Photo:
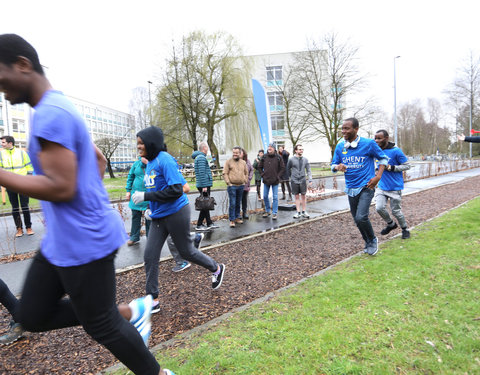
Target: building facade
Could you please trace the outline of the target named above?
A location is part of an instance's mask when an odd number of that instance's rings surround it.
[[[251,78],[260,82],[266,93],[269,107],[273,141],[278,146],[282,145],[293,155],[293,146],[285,120],[286,110],[283,98],[282,89],[286,72],[294,62],[295,52],[286,53],[246,56],[250,71]],[[225,159],[231,156],[231,147],[236,144],[245,147],[251,160],[255,157],[259,149],[263,148],[257,119],[255,115],[253,101],[251,102],[252,111],[242,119],[234,118],[225,124],[226,154],[220,159]],[[314,137],[306,137],[299,142],[304,146],[304,155],[312,162],[328,163],[331,159],[331,153],[327,142],[324,138]],[[245,131],[238,131],[240,127]]]
[[[135,117],[129,114],[83,100],[76,98],[67,96],[76,107],[84,119],[93,141],[105,138],[124,138],[110,160],[115,168],[124,169],[129,167],[136,158]],[[10,135],[14,137],[16,142],[16,146],[21,148],[28,149],[28,143],[29,132],[32,114],[32,109],[26,104],[11,105],[4,97],[3,93],[0,93],[0,136],[6,135]]]

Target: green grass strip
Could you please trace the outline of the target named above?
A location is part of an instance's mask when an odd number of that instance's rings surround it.
[[[178,346],[157,353],[158,362],[179,374],[480,374],[480,237],[479,226],[480,199],[477,199],[413,230],[411,240],[395,239],[382,245],[378,257],[359,256],[321,275],[307,280],[263,304],[257,304]]]

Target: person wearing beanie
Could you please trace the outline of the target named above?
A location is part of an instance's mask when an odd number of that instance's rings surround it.
[[[274,143],[270,143],[267,149],[267,154],[263,156],[258,166],[258,170],[260,171],[264,185],[264,196],[265,210],[262,216],[266,218],[272,215],[272,219],[276,220],[278,211],[278,186],[285,169],[282,157],[276,152],[276,146]],[[272,206],[270,206],[269,194],[270,188],[272,191]]]

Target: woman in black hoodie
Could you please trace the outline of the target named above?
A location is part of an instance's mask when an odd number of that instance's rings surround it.
[[[193,244],[190,234],[190,210],[188,198],[183,191],[183,186],[186,182],[178,168],[175,159],[165,151],[163,133],[160,128],[152,126],[140,131],[137,135],[137,148],[141,157],[145,157],[148,161],[145,174],[145,180],[146,192],[135,192],[132,198],[135,204],[144,201],[149,201],[149,208],[146,212],[146,217],[152,220],[145,250],[144,257],[146,276],[146,293],[152,295],[154,302],[153,310],[158,310],[158,267],[161,250],[169,233],[182,258],[193,263],[208,269],[212,272],[212,289],[218,289],[222,282],[225,268],[224,264],[219,264],[209,256],[199,251]]]

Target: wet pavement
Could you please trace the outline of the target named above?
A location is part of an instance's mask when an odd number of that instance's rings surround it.
[[[201,247],[224,243],[250,235],[275,229],[299,221],[293,218],[295,210],[285,210],[279,209],[277,220],[262,217],[261,213],[249,215],[249,219],[233,228],[229,228],[229,221],[225,219],[216,221],[219,228],[206,232]],[[14,252],[18,254],[33,251],[39,248],[42,237],[45,231],[41,213],[32,213],[32,227],[37,234],[30,236],[25,236],[14,239],[15,227],[11,216],[0,217],[0,256],[8,255]],[[316,180],[315,184],[321,183],[325,188],[324,199],[308,203],[307,210],[312,218],[343,210],[348,210],[348,200],[345,195],[333,196],[343,191],[344,183],[343,176],[336,178],[325,178]],[[404,195],[435,187],[460,181],[465,178],[480,175],[480,168],[475,168],[431,178],[410,181],[405,184]],[[27,260],[0,264],[0,277],[10,288],[14,294],[19,294],[31,259]],[[142,264],[146,239],[143,235],[139,244],[130,247],[125,244],[119,250],[115,263],[117,270]],[[215,210],[211,212],[212,217],[226,214],[228,210],[228,200],[226,191],[213,191],[211,195],[215,197],[217,204]],[[126,203],[116,203],[112,206],[119,210],[124,218],[126,232],[130,231],[130,211]],[[257,199],[255,188],[249,194],[248,210],[261,209],[263,204]],[[188,195],[191,209],[191,220],[197,220],[198,212],[194,210],[194,201],[199,193],[192,193]],[[162,251],[162,259],[166,259],[171,256],[166,243]],[[288,209],[290,207],[284,199],[278,203]],[[278,197],[282,197],[281,190]]]

